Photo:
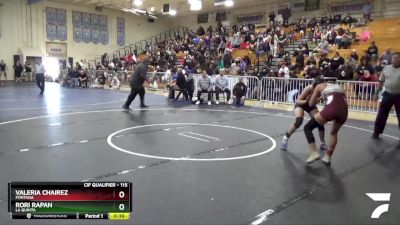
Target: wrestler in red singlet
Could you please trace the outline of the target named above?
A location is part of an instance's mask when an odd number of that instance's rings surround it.
[[[320,154],[317,150],[314,137],[313,138],[312,130],[319,126],[331,121],[333,122],[332,129],[330,135],[330,141],[327,152],[322,160],[326,165],[330,165],[331,161],[331,158],[337,143],[337,135],[339,130],[344,123],[347,119],[348,111],[348,106],[346,100],[345,92],[342,87],[336,84],[336,78],[332,77],[324,77],[324,83],[320,84],[316,87],[310,100],[310,106],[315,105],[318,98],[321,97],[325,100],[325,105],[322,111],[314,115],[314,118],[309,121],[306,125],[304,129],[305,134],[310,146],[311,152],[311,156],[307,159],[307,163],[312,163],[320,158]]]

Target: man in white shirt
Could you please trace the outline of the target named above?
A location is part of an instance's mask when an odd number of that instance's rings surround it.
[[[40,95],[44,95],[43,94],[45,87],[45,72],[46,72],[43,64],[41,63],[43,62],[39,62],[36,66],[36,81],[37,85],[40,89],[41,90]]]
[[[289,68],[286,66],[286,62],[282,62],[281,67],[278,72],[279,76],[282,77],[286,78],[290,78],[289,72]]]

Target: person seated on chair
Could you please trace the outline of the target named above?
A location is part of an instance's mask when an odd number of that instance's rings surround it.
[[[85,71],[84,70],[80,70],[79,73],[79,77],[78,79],[79,83],[79,87],[83,88],[84,87],[88,87],[88,77]]]
[[[114,76],[112,82],[111,80],[110,88],[113,90],[119,90],[120,86],[120,82],[117,76]]]
[[[235,85],[233,91],[234,99],[233,103],[234,103],[236,107],[243,106],[244,104],[245,97],[247,92],[247,87],[243,81],[243,77],[239,77],[239,82],[236,84]]]
[[[223,69],[220,70],[220,75],[215,78],[215,83],[216,101],[217,106],[219,103],[219,94],[225,92],[227,96],[227,102],[231,101],[230,100],[231,90],[228,88],[229,84],[228,79],[225,75],[225,70]]]
[[[183,93],[184,98],[187,99],[187,93],[185,85],[186,83],[186,78],[184,74],[183,73],[182,68],[179,68],[176,75],[178,76],[173,76],[173,80],[172,81],[169,85],[169,92],[170,90],[169,98],[171,99],[175,99],[175,95],[175,91],[179,91],[179,93],[176,99],[178,99],[180,95],[181,94]]]
[[[212,83],[210,77],[208,76],[206,71],[205,70],[202,72],[202,76],[198,79],[198,88],[197,97],[198,99],[196,103],[198,106],[202,101],[201,97],[202,93],[208,93],[208,105],[211,105],[212,89]]]

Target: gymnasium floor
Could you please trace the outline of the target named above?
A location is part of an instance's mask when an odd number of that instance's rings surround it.
[[[399,131],[397,126],[389,125],[385,131],[386,135],[379,141],[370,140],[372,122],[348,121],[340,132],[339,141],[330,169],[319,161],[307,167],[304,162],[309,152],[303,132],[299,130],[290,138],[289,151],[283,152],[279,149],[282,136],[293,120],[291,112],[286,112],[245,107],[237,109],[224,105],[203,106],[188,105],[182,102],[168,103],[164,97],[150,94],[146,95],[146,103],[152,107],[145,110],[138,108],[138,98],[134,103],[132,112],[123,112],[120,108],[128,93],[118,91],[85,89],[67,89],[48,83],[43,97],[38,97],[38,89],[33,85],[25,84],[20,87],[9,86],[0,88],[0,170],[0,224],[26,224],[28,221],[12,221],[7,212],[7,181],[133,181],[133,211],[131,220],[121,223],[130,224],[381,224],[400,224],[400,158]],[[365,193],[392,193],[389,210],[378,219],[370,219],[372,211],[381,204],[370,199]],[[117,224],[109,221],[60,221],[56,224]],[[29,224],[55,224],[55,220],[29,221]]]

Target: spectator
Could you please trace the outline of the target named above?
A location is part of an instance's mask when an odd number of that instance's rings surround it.
[[[327,56],[329,54],[322,54],[319,59],[318,64],[318,69],[323,70],[328,67],[329,67],[329,65],[331,61]]]
[[[394,52],[392,59],[392,65],[385,66],[379,79],[379,83],[378,88],[375,93],[375,100],[384,86],[384,90],[382,94],[382,98],[381,102],[379,106],[378,113],[376,119],[373,133],[372,138],[377,139],[379,138],[379,135],[383,133],[386,123],[389,114],[393,105],[394,105],[397,116],[399,127],[400,129],[400,78],[399,80],[400,72],[400,52]]]
[[[304,55],[302,51],[299,52],[295,51],[296,61],[295,59],[296,65],[296,66],[299,70],[303,70],[304,68],[305,63],[305,59]]]
[[[289,72],[289,68],[287,67],[286,62],[282,62],[281,64],[281,68],[279,69],[278,73],[280,77],[289,78],[290,78]]]
[[[302,51],[304,54],[309,55],[309,47],[307,41],[303,40],[301,44],[299,46],[297,50],[300,51]]]
[[[370,1],[365,1],[365,2],[362,8],[364,18],[368,19],[367,20],[367,21],[371,21],[372,5]]]
[[[285,32],[282,28],[277,36],[278,54],[281,56],[285,55],[284,54],[284,47],[286,43],[287,39],[286,38]]]
[[[367,51],[368,56],[372,58],[375,54],[376,57],[378,54],[378,48],[375,43],[375,41],[373,41],[371,45],[367,50],[366,53]]]
[[[346,25],[350,24],[354,21],[353,16],[352,18],[349,11],[348,15],[343,18],[342,23],[342,24]]]
[[[235,85],[233,89],[234,101],[236,107],[243,106],[244,104],[245,97],[247,92],[247,87],[244,83],[243,81],[243,77],[239,77],[239,82],[236,84]]]
[[[391,64],[391,61],[393,56],[392,52],[390,48],[388,48],[384,54],[382,54],[379,60],[381,61],[386,60],[387,63],[390,64]]]
[[[312,65],[316,66],[317,64],[317,63],[313,55],[311,55],[307,61],[306,64],[308,66]]]
[[[358,63],[359,57],[355,49],[353,49],[350,55],[350,57],[354,59],[356,63],[357,61]]]
[[[269,15],[269,20],[270,24],[274,24],[275,20],[275,16],[276,18],[274,11],[271,11]]]
[[[350,62],[345,62],[344,66],[340,68],[336,71],[336,76],[338,79],[339,80],[349,80],[349,81],[353,80],[354,72],[354,68],[348,63]]]
[[[335,71],[337,70],[343,66],[344,66],[345,62],[344,58],[342,57],[338,51],[336,51],[334,56],[330,61],[330,65],[333,72],[337,72]]]
[[[20,60],[17,60],[17,63],[13,66],[15,75],[15,82],[17,83],[21,83],[21,78],[23,70],[24,69],[21,63],[20,64]]]
[[[88,77],[85,70],[80,70],[79,73],[79,77],[78,79],[79,83],[79,87],[83,88],[84,87],[88,87]]]
[[[287,7],[283,10],[282,10],[283,26],[286,26],[286,28],[289,24],[289,19],[291,16],[291,10]]]
[[[349,32],[350,31],[346,31],[341,37],[339,44],[339,49],[349,49],[347,48],[351,47],[352,38],[353,38]]]
[[[110,60],[107,53],[104,53],[101,58],[101,64],[106,68],[108,68],[108,63],[109,65]]]
[[[356,71],[358,75],[356,78],[357,78],[357,80],[363,75],[365,70],[368,70],[370,74],[374,74],[375,72],[370,62],[366,57],[364,57],[361,59],[361,63],[356,69]]]
[[[7,76],[6,71],[8,70],[7,66],[3,60],[1,60],[0,63],[0,79],[1,81],[1,77],[4,76],[6,81],[7,81]]]
[[[219,103],[219,94],[222,93],[226,93],[227,97],[227,102],[231,101],[230,100],[230,98],[231,90],[227,87],[229,87],[229,83],[228,79],[225,75],[225,70],[223,69],[221,70],[220,71],[220,75],[215,78],[215,84],[216,102],[217,106]]]
[[[198,105],[203,101],[201,98],[202,93],[207,93],[208,95],[208,105],[211,105],[212,89],[212,85],[211,80],[207,74],[206,71],[203,71],[202,75],[198,80],[198,90],[197,95],[198,101],[197,99],[196,105]]]
[[[322,39],[321,43],[317,45],[315,49],[312,51],[317,52],[318,52],[322,55],[324,54],[328,54],[329,50],[329,43],[326,39]]]
[[[25,62],[25,80],[28,81],[33,81],[33,77],[32,68],[31,64],[29,62]]]

